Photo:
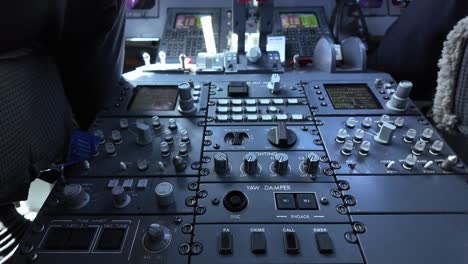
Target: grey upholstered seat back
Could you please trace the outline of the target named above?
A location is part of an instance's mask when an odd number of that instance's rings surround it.
[[[458,126],[459,131],[468,136],[468,45],[465,45],[464,53],[463,58],[460,65],[460,69],[458,78],[456,94],[455,101],[454,110],[459,122],[457,128]]]
[[[58,72],[54,63],[47,56],[23,55],[16,58],[0,57],[0,203],[11,201],[26,200],[30,182],[37,176],[38,171],[45,168],[52,162],[61,156],[64,151],[71,128],[71,113]]]

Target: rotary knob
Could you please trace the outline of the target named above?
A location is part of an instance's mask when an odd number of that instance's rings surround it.
[[[166,182],[163,182],[158,184],[155,188],[155,194],[157,198],[158,205],[161,207],[167,207],[174,203],[175,200],[173,192],[173,187],[170,183]]]
[[[69,184],[64,187],[63,191],[64,201],[67,208],[74,209],[80,209],[87,205],[90,199],[90,195],[84,190],[80,184]]]
[[[176,171],[177,172],[181,172],[185,171],[186,167],[187,167],[186,163],[182,157],[178,155],[179,156],[175,156],[172,160],[172,162]]]
[[[151,131],[149,126],[146,124],[142,122],[137,122],[136,127],[136,135],[137,135],[136,139],[136,143],[140,145],[147,145],[151,143],[153,139]]]
[[[123,187],[119,185],[116,185],[112,190],[112,194],[113,204],[115,208],[123,208],[127,206],[130,203],[131,199],[129,195],[128,195]]]
[[[257,156],[253,153],[248,153],[244,156],[243,161],[243,162],[245,173],[246,173],[250,175],[254,174],[257,172],[258,160]]]
[[[192,88],[189,83],[185,82],[178,85],[179,101],[179,112],[180,112],[184,115],[193,114],[197,110],[193,100],[192,93]]]
[[[396,129],[396,126],[387,122],[384,122],[381,127],[380,130],[376,136],[374,136],[374,140],[379,143],[382,144],[390,144],[392,140],[393,134],[393,133]]]
[[[296,142],[297,140],[297,136],[294,131],[288,129],[285,122],[281,122],[277,125],[278,126],[271,129],[270,130],[267,135],[269,142],[274,146],[281,148],[287,148],[293,146]]]
[[[287,173],[288,171],[289,164],[288,161],[288,155],[283,153],[279,153],[275,155],[274,168],[276,173],[281,175]]]
[[[318,168],[319,168],[320,158],[321,157],[317,154],[313,152],[309,152],[306,156],[304,164],[304,169],[306,173],[310,174],[314,174],[316,173]]]
[[[229,162],[227,154],[223,153],[217,153],[214,157],[214,161],[215,171],[216,173],[222,175],[227,173],[229,169]]]
[[[172,238],[172,235],[169,229],[169,228],[159,224],[153,223],[148,228],[144,237],[143,243],[146,249],[150,251],[156,252],[161,251],[167,248],[167,247],[170,243]]]
[[[409,98],[413,85],[411,82],[407,81],[404,81],[400,82],[397,88],[395,93],[392,96],[390,100],[386,103],[387,108],[396,111],[404,111],[406,110],[408,106]]]

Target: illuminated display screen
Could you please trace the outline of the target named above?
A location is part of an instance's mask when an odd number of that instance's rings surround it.
[[[126,0],[126,6],[128,10],[146,10],[151,9],[153,8],[155,4],[155,0]]]
[[[319,23],[317,18],[315,14],[307,13],[284,13],[280,15],[282,28],[315,28],[319,27]]]
[[[392,0],[392,5],[398,8],[405,8],[410,4],[412,0]]]
[[[357,0],[357,2],[361,8],[381,8],[383,5],[383,0]]]
[[[365,84],[326,84],[325,87],[335,109],[380,109],[381,107],[379,103],[370,91],[368,86]]]
[[[210,15],[202,14],[178,14],[176,17],[175,26],[173,26],[177,29],[186,29],[197,28],[202,29],[201,18],[205,16],[209,16]]]
[[[129,109],[131,111],[169,111],[175,108],[178,92],[177,86],[141,86],[136,88],[136,93]]]

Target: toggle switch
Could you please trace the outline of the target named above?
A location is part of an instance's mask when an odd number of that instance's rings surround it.
[[[403,127],[405,123],[405,119],[402,117],[398,117],[394,120],[394,124],[397,128],[401,128]]]
[[[271,93],[276,94],[280,92],[281,86],[281,80],[279,74],[274,73],[271,77],[271,81],[269,82],[267,86]]]
[[[167,144],[172,144],[174,141],[172,132],[169,130],[165,130],[164,133],[164,139],[166,143],[167,141]]]

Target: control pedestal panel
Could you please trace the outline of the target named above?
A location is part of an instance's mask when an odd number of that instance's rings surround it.
[[[134,84],[122,83],[106,110],[99,114],[90,131],[98,141],[94,157],[66,168],[64,181],[58,182],[19,247],[14,263],[74,263],[111,261],[117,263],[382,263],[395,256],[402,263],[439,263],[442,258],[448,263],[464,263],[466,251],[453,252],[466,236],[467,188],[467,168],[432,125],[419,112],[409,98],[411,82],[397,82],[385,74],[307,74],[288,72],[283,74],[227,75],[154,75],[135,80]],[[456,234],[443,224],[455,225]],[[438,239],[432,239],[431,232],[437,233]],[[427,250],[438,245],[438,250]]]

